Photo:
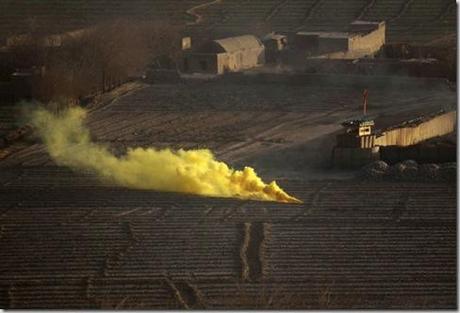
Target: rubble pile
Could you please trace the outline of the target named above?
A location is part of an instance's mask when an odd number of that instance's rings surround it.
[[[376,161],[365,166],[361,170],[359,174],[360,178],[372,180],[384,180],[407,181],[440,181],[449,182],[456,181],[457,173],[457,165],[455,162],[451,163],[431,164],[419,164],[415,161],[411,160],[405,160],[407,161],[400,162],[392,166],[383,161]]]

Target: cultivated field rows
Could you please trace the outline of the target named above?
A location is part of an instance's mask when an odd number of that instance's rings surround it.
[[[309,30],[321,30],[342,31],[347,24],[356,19],[380,21],[384,20],[388,22],[387,42],[397,42],[401,41],[417,43],[422,43],[433,40],[443,35],[455,33],[456,25],[456,5],[454,0],[350,0],[345,2],[338,0],[271,0],[267,1],[227,0],[214,2],[209,0],[168,1],[164,0],[109,1],[66,1],[65,6],[61,3],[49,3],[46,7],[42,3],[26,0],[21,1],[7,2],[0,6],[0,21],[3,26],[0,35],[6,35],[14,31],[21,31],[25,28],[27,17],[36,17],[39,30],[47,24],[54,24],[58,18],[62,19],[56,32],[79,28],[116,17],[128,17],[136,19],[164,19],[176,24],[189,24],[186,29],[199,38],[207,35],[209,31],[216,34],[226,34],[246,32],[263,33],[272,29],[276,31],[291,31],[304,27]],[[197,17],[186,13],[195,7],[209,3],[193,11],[201,17],[197,24]],[[69,16],[63,20],[62,16]]]
[[[206,308],[252,307],[329,308],[345,307],[368,308],[453,308],[456,303],[455,261],[456,257],[456,185],[446,183],[388,182],[345,180],[329,169],[331,179],[317,178],[309,172],[330,153],[340,121],[359,114],[363,83],[338,77],[341,83],[311,83],[317,78],[288,84],[282,80],[247,84],[221,80],[190,84],[145,86],[110,103],[90,106],[87,123],[95,142],[107,144],[114,153],[122,154],[127,147],[204,147],[213,149],[219,158],[238,168],[253,165],[264,180],[276,179],[281,187],[304,202],[299,205],[220,198],[207,198],[190,195],[126,189],[98,179],[90,172],[59,167],[48,157],[45,147],[39,142],[13,153],[1,162],[0,189],[0,306],[11,308]],[[410,117],[415,112],[430,112],[455,104],[455,94],[440,81],[375,78],[365,81],[370,91],[370,114],[382,123]]]
[[[320,30],[329,31],[343,31],[350,22],[356,19],[376,21],[387,21],[387,41],[391,43],[401,41],[421,43],[435,39],[440,36],[455,32],[456,24],[455,1],[447,0],[426,1],[416,0],[356,0],[344,2],[337,0],[311,0],[307,1],[291,0],[267,1],[254,1],[232,0],[218,3],[208,6],[202,10],[200,14],[204,17],[202,25],[194,25],[198,33],[203,30],[212,30],[222,33],[228,32],[232,30],[241,32],[250,28],[257,32],[267,27],[271,27],[274,31],[291,31],[302,28],[312,31]]]
[[[64,2],[56,1],[40,1],[21,0],[17,1],[5,1],[0,4],[0,24],[2,29],[0,35],[9,35],[9,33],[16,31],[22,32],[26,28],[27,18],[31,18],[35,17],[36,21],[35,27],[40,31],[53,31],[57,33],[74,30],[85,27],[114,18],[126,17],[136,20],[154,19],[167,20],[174,24],[182,23],[191,17],[186,15],[186,10],[194,6],[203,2],[203,0],[183,0],[179,1],[157,0],[153,1],[149,0],[136,0],[132,1],[120,0],[111,1],[103,0],[96,1],[74,0],[68,0]],[[55,25],[56,21],[59,21],[59,25]]]
[[[0,266],[2,295],[0,301],[9,307],[95,307],[116,306],[126,298],[128,307],[208,307],[220,308],[259,301],[265,306],[272,299],[287,293],[298,306],[318,307],[327,293],[330,307],[339,306],[349,297],[350,304],[359,307],[403,307],[407,305],[421,305],[420,298],[429,306],[449,307],[455,303],[455,211],[455,186],[447,184],[407,183],[365,183],[358,181],[320,181],[316,182],[280,181],[286,190],[304,201],[303,205],[284,205],[275,203],[199,197],[169,193],[129,190],[106,186],[68,187],[53,184],[73,175],[55,168],[48,168],[49,185],[35,186],[27,183],[20,187],[4,178],[0,190],[2,200],[0,254],[3,262]],[[408,302],[398,303],[397,296],[411,298]],[[41,168],[34,173],[43,175],[46,168]],[[275,305],[281,305],[286,299],[279,299]],[[239,294],[241,299],[235,299],[230,296]]]
[[[250,283],[242,285],[234,283],[208,281],[196,284],[176,281],[173,285],[164,280],[135,278],[127,279],[116,279],[104,278],[90,280],[82,279],[66,279],[66,283],[54,280],[38,280],[25,284],[18,284],[15,293],[11,292],[11,307],[49,308],[50,301],[60,307],[69,309],[95,307],[105,309],[154,309],[175,308],[179,309],[188,308],[212,308],[216,309],[233,308],[284,308],[288,306],[298,308],[341,308],[345,307],[362,308],[376,307],[397,308],[404,306],[422,309],[428,307],[446,307],[445,304],[451,297],[444,294],[435,294],[393,293],[385,296],[364,292],[358,294],[350,292],[338,295],[333,288],[328,287],[318,288],[306,296],[299,292],[288,296],[286,292],[291,286],[281,283],[270,284],[264,283]],[[446,281],[432,281],[426,284],[427,288],[436,289],[440,284],[445,285]],[[316,282],[313,278],[308,284],[298,284],[298,290],[305,290]],[[180,301],[174,297],[178,285],[188,292],[182,292]],[[413,285],[413,279],[406,279],[406,285]],[[216,295],[216,290],[223,291]]]
[[[223,198],[208,198],[192,195],[123,188],[101,180],[87,170],[72,170],[57,166],[39,140],[31,139],[32,144],[19,143],[0,157],[0,308],[51,309],[101,308],[105,309],[234,308],[380,308],[457,308],[456,261],[456,185],[451,183],[367,181],[343,178],[343,173],[321,167],[328,163],[336,132],[341,130],[340,121],[361,115],[362,89],[369,88],[369,116],[375,118],[378,128],[456,105],[456,95],[443,81],[386,77],[314,76],[295,80],[274,75],[259,81],[249,73],[239,77],[170,85],[147,85],[112,102],[90,105],[86,123],[95,142],[107,145],[114,154],[122,155],[132,147],[176,148],[209,148],[222,160],[234,167],[253,166],[265,181],[275,179],[282,188],[304,202],[297,205]],[[187,30],[198,35],[251,32],[306,30],[342,30],[354,19],[387,21],[387,42],[407,41],[423,43],[456,31],[456,8],[454,0],[304,0],[230,0],[216,1],[204,0],[66,1],[66,7],[56,2],[45,9],[42,3],[22,0],[0,4],[0,36],[21,28],[21,17],[38,15],[38,27],[61,16],[68,16],[60,31],[81,27],[122,15],[140,19],[166,18],[174,23],[189,23]],[[14,126],[17,117],[14,111],[3,107],[0,111],[0,132],[4,133]],[[194,6],[210,3],[194,11],[201,19],[189,13]]]
[[[129,147],[180,148],[209,148],[220,158],[238,168],[246,165],[267,168],[254,160],[271,159],[281,157],[280,164],[290,150],[301,148],[303,154],[294,163],[284,162],[288,166],[293,165],[303,168],[312,162],[311,167],[317,164],[316,150],[308,147],[325,144],[326,154],[330,153],[334,140],[330,135],[341,129],[340,122],[360,114],[361,93],[364,88],[370,89],[369,113],[376,118],[377,127],[385,127],[427,113],[455,106],[455,94],[440,80],[428,80],[376,77],[354,83],[352,77],[344,77],[346,84],[334,82],[315,83],[313,77],[306,82],[298,82],[290,84],[286,81],[260,82],[246,84],[225,80],[175,85],[151,85],[121,97],[109,105],[90,107],[86,123],[90,129],[93,140],[105,144],[117,155],[123,154]],[[26,166],[53,165],[43,145],[38,142],[13,152],[5,158],[0,166],[7,167],[18,165]]]

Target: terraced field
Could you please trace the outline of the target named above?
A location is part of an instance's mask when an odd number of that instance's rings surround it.
[[[127,146],[209,147],[232,166],[253,165],[264,179],[277,179],[281,186],[304,202],[301,206],[125,189],[101,182],[90,173],[57,167],[49,158],[39,142],[10,154],[0,162],[0,308],[148,308],[456,308],[456,185],[446,183],[368,182],[350,178],[350,174],[323,168],[340,120],[358,114],[363,78],[335,77],[333,81],[314,75],[295,82],[276,77],[270,82],[248,78],[194,82],[178,85],[147,85],[110,102],[91,106],[87,122],[95,141],[109,144],[115,153],[122,154]],[[370,114],[382,123],[455,104],[457,95],[440,80],[423,80],[408,78],[373,77],[365,81],[370,93]]]

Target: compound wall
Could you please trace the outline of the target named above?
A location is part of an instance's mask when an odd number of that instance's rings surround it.
[[[375,53],[380,50],[385,43],[385,32],[386,28],[383,22],[377,29],[365,35],[359,36],[354,36],[350,38],[349,43],[349,52],[362,56],[371,55]]]
[[[181,71],[189,73],[208,73],[215,74],[219,72],[218,65],[218,54],[206,53],[191,53],[185,55],[182,61],[181,67]]]
[[[229,53],[225,52],[223,53],[190,53],[185,55],[181,65],[182,72],[193,73],[222,74],[226,72],[235,72],[255,67],[265,63],[265,50],[262,46],[261,48],[244,49]]]
[[[375,145],[380,146],[407,146],[414,145],[422,141],[432,138],[445,135],[455,131],[456,127],[456,111],[452,111],[434,117],[426,121],[416,124],[411,124],[384,131],[381,136],[377,137],[375,140]]]

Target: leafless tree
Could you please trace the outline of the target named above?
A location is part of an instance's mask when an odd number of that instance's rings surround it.
[[[144,68],[158,56],[165,55],[175,61],[180,54],[180,28],[163,21],[149,22],[138,22],[120,19],[104,23],[75,32],[61,34],[60,47],[43,47],[43,36],[36,40],[31,36],[25,36],[29,41],[23,44],[18,44],[14,53],[26,68],[38,63],[46,69],[42,78],[37,84],[37,97],[45,101],[50,101],[59,98],[77,99],[90,94],[96,90],[104,92],[130,77],[139,75]]]

